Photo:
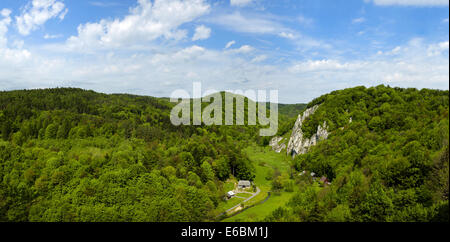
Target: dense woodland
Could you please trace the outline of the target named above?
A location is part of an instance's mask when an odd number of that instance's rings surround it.
[[[292,175],[300,189],[293,197],[287,206],[278,208],[266,221],[449,221],[449,206],[448,202],[449,186],[449,91],[404,89],[379,86],[371,88],[359,87],[333,92],[313,100],[308,106],[320,105],[315,114],[308,119],[302,127],[305,136],[309,137],[316,132],[317,126],[325,121],[329,124],[330,137],[311,148],[307,154],[297,156],[293,162],[294,171]],[[303,170],[315,172],[318,178],[325,176],[331,181],[331,185],[324,185],[307,176],[297,176]]]
[[[251,144],[267,145],[271,137],[259,137],[259,126],[173,126],[170,121],[170,111],[173,106],[167,99],[119,94],[109,95],[71,88],[48,89],[0,92],[0,221],[214,221],[217,215],[215,209],[222,200],[225,193],[223,184],[230,177],[253,180],[255,166],[242,150]],[[403,89],[380,86],[371,88],[358,87],[334,92],[315,99],[308,106],[320,104],[319,110],[302,127],[305,134],[312,135],[320,122],[327,121],[331,133],[328,140],[322,141],[307,154],[298,156],[292,161],[291,178],[299,189],[288,204],[277,209],[265,221],[448,221],[448,173],[449,101],[448,91]],[[297,116],[306,105],[280,105],[278,136],[290,132]],[[326,186],[309,178],[297,175],[302,170],[314,171],[319,176],[327,176],[332,185]]]
[[[222,182],[231,176],[241,179],[254,179],[253,166],[241,150],[250,142],[268,142],[257,135],[260,127],[254,126],[173,126],[170,121],[170,111],[174,104],[165,99],[128,95],[107,95],[84,90],[59,88],[53,89],[0,92],[0,124],[2,141],[0,143],[0,221],[212,221],[215,217],[213,210],[224,197]]]

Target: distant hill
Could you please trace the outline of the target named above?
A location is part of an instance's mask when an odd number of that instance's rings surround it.
[[[285,116],[288,118],[296,118],[300,113],[306,109],[307,105],[308,104],[279,104],[279,112],[280,114]]]

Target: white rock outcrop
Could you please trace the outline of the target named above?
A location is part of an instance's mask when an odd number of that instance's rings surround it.
[[[274,139],[273,137],[269,143],[269,147],[270,145],[274,151],[278,153],[279,153],[284,149],[286,149],[286,145],[285,142],[279,143],[285,139],[283,137],[279,137],[275,136]]]
[[[295,123],[287,148],[287,154],[294,157],[298,154],[304,154],[308,151],[309,147],[316,145],[319,141],[323,139],[327,139],[329,134],[328,131],[328,127],[326,121],[321,125],[318,125],[317,132],[310,137],[304,137],[302,130],[302,126],[304,122],[307,118],[315,113],[319,106],[317,105],[313,107],[306,110],[298,116],[298,118]]]

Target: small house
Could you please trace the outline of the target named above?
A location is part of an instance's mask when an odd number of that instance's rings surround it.
[[[229,191],[227,194],[227,198],[229,199],[235,196],[235,193],[233,191]]]
[[[251,182],[247,180],[240,180],[238,183],[238,188],[241,189],[250,188],[251,186]]]

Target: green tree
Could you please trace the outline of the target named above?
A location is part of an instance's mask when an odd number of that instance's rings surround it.
[[[58,125],[54,124],[49,124],[51,125],[48,125],[45,131],[45,138],[48,139],[52,139],[56,138],[57,133],[58,129]]]
[[[201,166],[201,172],[202,176],[201,176],[203,181],[205,182],[208,181],[213,180],[215,176],[214,175],[214,171],[209,163],[210,162],[204,161]]]

